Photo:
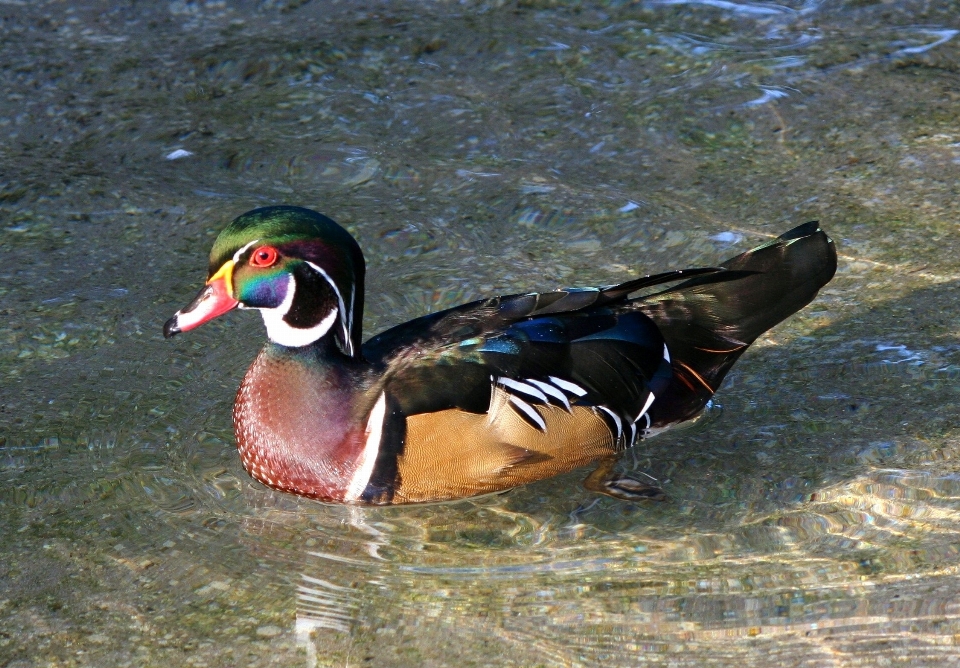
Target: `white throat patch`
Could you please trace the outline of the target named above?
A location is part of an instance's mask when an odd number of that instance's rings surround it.
[[[349,502],[357,502],[365,490],[372,476],[381,444],[386,407],[386,398],[385,393],[381,392],[380,397],[369,414],[365,431],[366,441],[355,471],[349,483],[343,499]]]
[[[288,347],[300,347],[308,345],[318,340],[326,334],[337,320],[338,309],[334,308],[316,325],[310,328],[295,328],[288,324],[284,319],[293,303],[296,287],[296,279],[290,274],[285,297],[279,306],[272,308],[259,308],[267,331],[268,338],[275,343]]]

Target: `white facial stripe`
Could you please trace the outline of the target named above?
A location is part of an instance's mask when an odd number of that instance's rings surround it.
[[[505,387],[525,394],[546,403],[548,402],[546,395],[533,386],[507,378],[499,378],[498,383]]]
[[[235,263],[238,263],[241,256],[252,246],[261,240],[257,239],[250,242],[241,248],[234,254],[232,258]]]
[[[536,423],[539,429],[544,432],[546,431],[546,423],[537,411],[526,402],[514,395],[510,395],[510,403],[529,417],[532,421]]]
[[[565,395],[558,389],[552,385],[533,379],[526,379],[528,383],[534,385],[542,390],[546,394],[559,400],[567,411],[571,412],[571,406]]]
[[[555,385],[561,389],[577,396],[581,397],[587,394],[587,390],[569,381],[559,378],[553,376],[549,376],[548,379]]]
[[[611,410],[605,406],[600,405],[596,407],[610,415],[616,424],[617,430],[616,438],[619,439],[622,433],[622,419]]]
[[[296,288],[296,282],[294,277],[291,273],[288,277],[288,282],[286,294],[281,304],[274,308],[263,308],[259,309],[266,327],[268,338],[277,344],[289,347],[301,347],[312,343],[318,340],[326,334],[335,322],[338,310],[335,308],[316,325],[305,329],[292,327],[284,319],[291,307],[293,302]]]
[[[671,359],[668,348],[666,343],[664,343],[663,353],[663,357],[666,362],[669,363],[671,362]]]
[[[345,352],[352,357],[354,353],[352,340],[350,335],[352,323],[353,295],[351,295],[351,309],[347,311],[343,298],[336,284],[325,270],[311,262],[307,261],[307,264],[320,274],[330,285],[337,297],[340,310],[340,320],[343,331],[343,337],[346,348]]]
[[[360,497],[368,484],[373,472],[381,443],[383,425],[385,417],[386,405],[386,394],[382,392],[378,400],[369,414],[365,431],[366,441],[357,468],[354,473],[347,488],[344,498],[345,501],[357,501]]]
[[[352,354],[352,341],[351,336],[352,332],[355,301],[356,285],[351,285],[350,305],[347,314],[347,334],[346,338]]]
[[[647,398],[643,407],[641,411],[633,422],[637,422],[642,417],[646,416],[648,427],[650,423],[650,417],[645,415],[655,399],[655,395],[651,392]]]

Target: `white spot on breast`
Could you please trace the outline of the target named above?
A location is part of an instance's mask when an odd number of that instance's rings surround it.
[[[365,444],[356,469],[351,479],[344,496],[344,501],[357,501],[360,497],[368,484],[373,472],[381,443],[383,424],[385,419],[386,405],[385,393],[381,393],[379,398],[370,413],[368,418],[365,432],[366,436]]]

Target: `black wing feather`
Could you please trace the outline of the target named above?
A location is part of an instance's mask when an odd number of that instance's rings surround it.
[[[652,391],[657,398],[650,412],[655,426],[691,417],[702,409],[734,362],[759,335],[808,303],[836,271],[836,253],[833,243],[815,222],[799,226],[772,241],[725,262],[720,267],[686,270],[644,277],[613,286],[505,296],[477,301],[410,321],[373,337],[362,347],[365,358],[384,369],[383,384],[405,415],[458,407],[475,413],[488,410],[492,381],[501,377],[519,381],[559,377],[586,390],[584,397],[570,397],[582,404],[608,407],[624,418],[634,420]],[[684,282],[651,295],[628,300],[631,293],[677,281]],[[672,361],[664,360],[663,343],[668,345]]]

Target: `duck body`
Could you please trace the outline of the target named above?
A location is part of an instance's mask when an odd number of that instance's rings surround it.
[[[193,302],[166,323],[166,336],[191,329],[238,306],[261,310],[270,339],[243,378],[234,407],[235,435],[244,468],[256,479],[272,488],[330,502],[394,504],[450,500],[503,490],[600,462],[585,484],[591,489],[625,499],[655,498],[660,490],[612,471],[618,454],[648,436],[699,415],[734,362],[759,335],[811,301],[836,270],[835,246],[816,223],[808,223],[718,266],[638,278],[619,285],[493,297],[424,316],[394,327],[361,344],[364,263],[361,251],[350,235],[329,218],[299,207],[266,207],[241,215],[220,235],[212,250],[208,283]]]

